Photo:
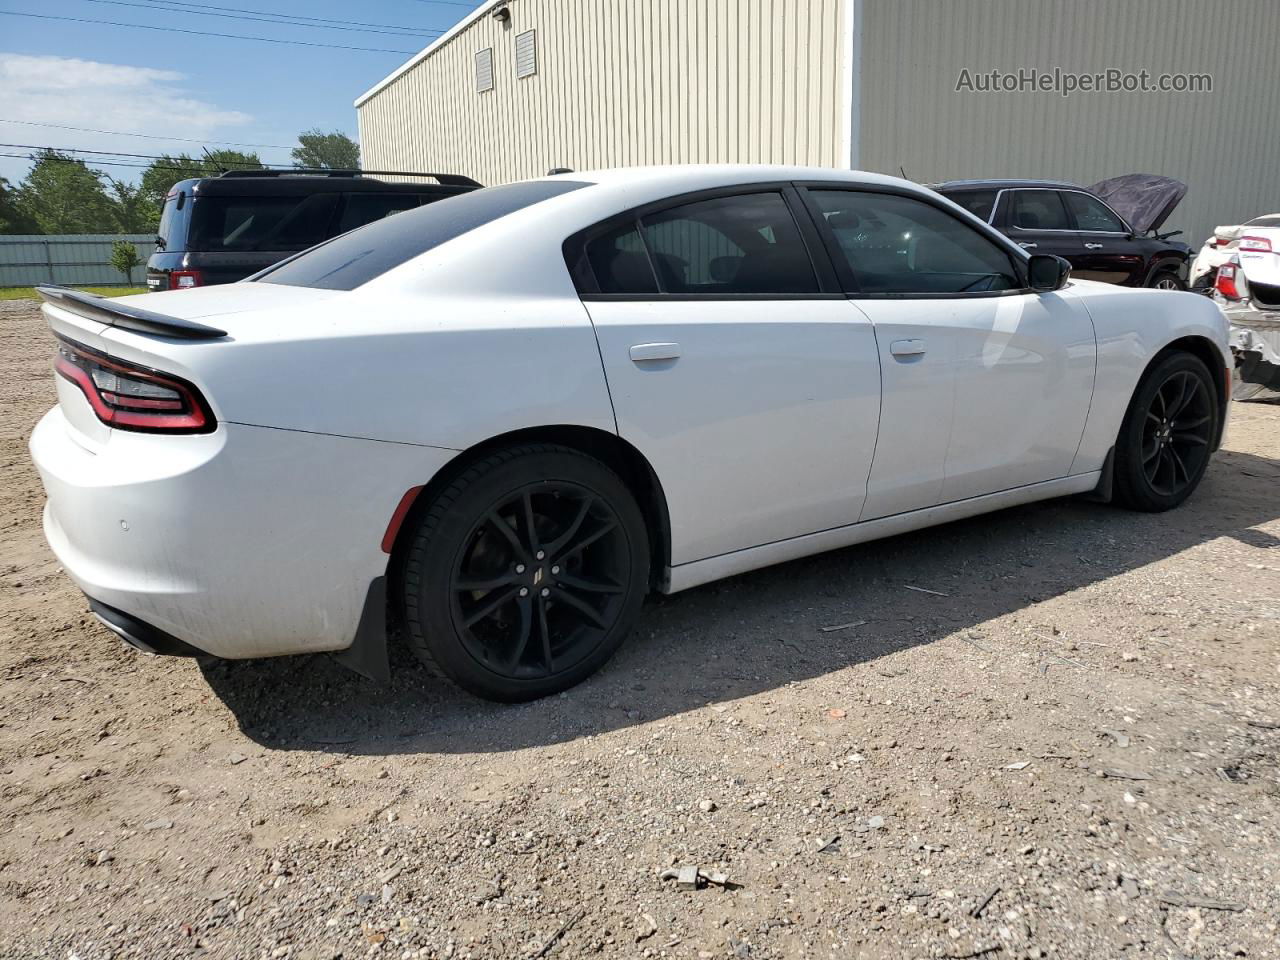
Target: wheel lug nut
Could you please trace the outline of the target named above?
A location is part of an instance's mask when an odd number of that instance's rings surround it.
[[[543,598],[549,597],[550,593],[550,589],[545,587],[541,589],[540,594]]]
[[[537,560],[543,560],[545,557],[545,552],[541,550],[538,550],[535,555]]]
[[[524,564],[515,564],[515,572],[518,574],[522,574],[525,572],[526,568]]]
[[[528,596],[530,590],[526,587],[521,587],[519,591],[519,596],[524,597]]]

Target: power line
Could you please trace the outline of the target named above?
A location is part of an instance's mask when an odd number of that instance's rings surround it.
[[[282,19],[283,15],[273,15],[265,16],[253,15],[247,16],[237,12],[213,12],[217,7],[206,10],[190,9],[194,4],[177,7],[152,3],[140,3],[127,0],[88,0],[88,2],[117,5],[155,11],[212,17],[298,27],[381,34],[411,39],[415,37],[424,38],[429,34],[437,34],[442,31],[411,30],[406,28],[377,29],[372,27],[340,26],[323,23],[306,23],[298,22],[294,19]]]
[[[126,167],[141,169],[160,169],[174,171],[193,171],[194,167],[172,165],[146,164],[117,161],[94,160],[95,165]],[[71,157],[48,157],[44,160],[55,162],[88,164],[83,159]],[[29,160],[33,159],[30,155],[4,152],[0,152],[0,157],[24,159]]]
[[[52,123],[0,118],[0,123],[8,123],[69,130],[83,132],[167,141],[203,144],[213,143],[223,146],[253,147],[290,150],[295,148],[287,146],[257,143],[242,143],[226,141],[208,141],[190,138],[173,137],[88,128]]]
[[[37,14],[12,11],[0,11],[0,15],[7,15],[39,19],[102,25],[108,25],[163,32],[255,41],[317,48],[338,49],[363,52],[382,52],[408,56],[412,56],[418,52],[383,48],[370,48],[274,38],[240,35],[167,27],[91,19]]]
[[[178,159],[171,156],[142,154],[81,148],[59,147],[54,146],[7,143],[0,143],[0,147],[16,149],[27,149],[41,151],[51,151],[68,154],[79,153],[140,159],[161,160],[173,161]],[[246,166],[263,165],[261,161],[235,160],[218,158],[217,162],[221,164]],[[194,161],[205,162],[202,158],[190,158]]]
[[[172,6],[198,8],[279,18],[283,19],[352,26],[383,28],[390,30],[405,32],[417,35],[437,34],[444,32],[437,30],[426,30],[389,24],[342,20],[327,18],[320,18],[258,10],[220,6],[202,3],[188,2],[184,0],[143,0],[149,4],[164,4]],[[97,2],[109,2],[109,0],[97,0]]]

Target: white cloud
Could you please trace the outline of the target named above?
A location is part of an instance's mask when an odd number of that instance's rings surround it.
[[[252,116],[239,111],[222,109],[188,95],[181,87],[185,77],[175,71],[54,56],[34,56],[0,52],[0,118],[162,136],[214,140],[215,131],[252,122]],[[143,153],[178,152],[182,144],[22,125],[0,123],[0,142],[64,146]],[[0,174],[15,179],[28,165],[24,160],[0,159]],[[126,174],[129,168],[118,168],[118,174]],[[19,152],[8,148],[0,148],[0,152]],[[187,151],[199,146],[188,143]]]

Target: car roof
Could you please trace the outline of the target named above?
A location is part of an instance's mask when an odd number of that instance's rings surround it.
[[[652,192],[660,196],[676,196],[683,192],[760,183],[787,182],[826,182],[900,187],[915,191],[924,190],[918,183],[871,172],[824,167],[762,164],[680,164],[610,168],[568,172],[541,179],[562,178],[586,182],[623,193]]]
[[[932,189],[942,192],[953,190],[991,189],[1042,188],[1084,190],[1080,185],[1063,180],[1025,179],[969,179],[949,181],[933,185]]]

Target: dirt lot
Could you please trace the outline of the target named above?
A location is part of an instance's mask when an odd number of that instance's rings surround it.
[[[51,399],[50,344],[30,304],[0,305],[0,598],[0,956],[5,958],[332,957],[1009,958],[1280,958],[1280,406],[1235,404],[1229,442],[1191,503],[1167,516],[1136,515],[1081,501],[1037,505],[791,564],[649,603],[638,634],[603,673],[567,695],[516,708],[484,704],[427,679],[400,655],[393,684],[382,689],[321,658],[210,665],[138,656],[97,625],[43,543],[38,522],[43,498],[26,453],[26,436]],[[686,863],[725,873],[736,887],[681,891],[659,871]]]

